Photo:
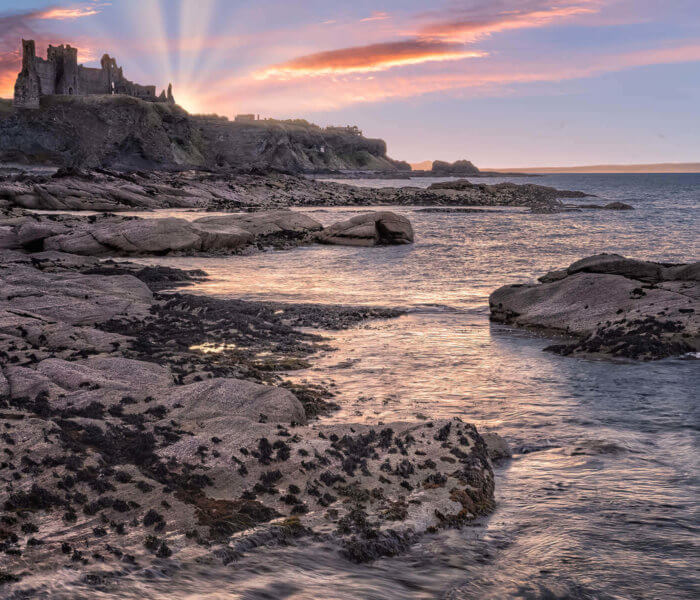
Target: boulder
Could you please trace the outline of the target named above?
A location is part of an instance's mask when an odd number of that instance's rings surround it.
[[[355,246],[369,246],[403,244],[414,243],[414,234],[412,226],[408,219],[392,212],[383,211],[360,215],[332,225],[317,234],[316,238],[320,243],[329,244]]]
[[[52,383],[48,377],[32,369],[16,366],[7,366],[5,369],[5,375],[9,384],[10,394],[12,398],[35,398],[40,394],[49,397],[54,397],[64,393],[63,389]]]
[[[697,282],[700,281],[700,262],[696,262],[690,264],[671,266],[663,269],[663,279],[667,281],[693,281]]]
[[[154,253],[159,254],[173,251],[199,249],[201,242],[199,234],[189,222],[183,219],[171,218],[164,219],[141,219],[128,221],[115,225],[100,227],[90,232],[96,240],[106,248],[127,254],[147,254]]]

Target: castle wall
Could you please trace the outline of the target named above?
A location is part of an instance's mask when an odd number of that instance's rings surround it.
[[[56,89],[55,85],[57,76],[55,65],[39,57],[35,57],[35,69],[39,78],[41,94],[44,95],[52,95],[56,93]]]
[[[85,67],[77,63],[77,49],[70,46],[49,46],[46,59],[36,56],[34,40],[23,40],[23,68],[19,74],[15,86],[15,106],[23,108],[38,108],[40,95],[78,95],[123,94],[150,101],[175,103],[172,93],[172,86],[169,86],[167,96],[164,91],[160,96],[156,96],[156,85],[141,85],[127,80],[123,75],[122,69],[117,65],[116,60],[105,54],[102,59],[100,69]]]
[[[78,75],[79,79],[80,90],[83,95],[106,94],[110,94],[111,92],[106,73],[101,69],[91,68],[80,66]]]

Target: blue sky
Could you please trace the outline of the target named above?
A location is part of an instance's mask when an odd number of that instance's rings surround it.
[[[700,0],[533,0],[371,1],[339,2],[262,0],[255,3],[221,0],[6,1],[0,0],[0,95],[10,96],[19,60],[19,38],[34,37],[41,55],[48,43],[66,42],[79,47],[81,60],[92,65],[106,51],[116,57],[130,79],[163,87],[172,80],[176,97],[189,110],[229,115],[247,111],[278,118],[302,117],[323,124],[358,124],[367,135],[387,139],[391,156],[411,161],[466,158],[483,167],[554,166],[606,163],[643,163],[700,161]]]

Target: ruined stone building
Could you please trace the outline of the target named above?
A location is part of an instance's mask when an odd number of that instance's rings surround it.
[[[171,85],[157,97],[156,86],[133,83],[124,77],[122,68],[118,66],[115,59],[106,54],[101,58],[101,68],[90,68],[77,64],[77,49],[68,45],[48,46],[47,59],[36,56],[35,42],[31,40],[22,40],[22,67],[15,84],[14,106],[21,108],[39,108],[41,96],[54,95],[76,95],[119,94],[131,96],[148,101],[174,103]]]

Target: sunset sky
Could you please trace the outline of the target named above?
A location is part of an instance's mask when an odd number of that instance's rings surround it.
[[[140,83],[155,83],[159,90],[172,80],[176,99],[188,110],[228,115],[249,112],[277,118],[301,117],[322,124],[358,124],[368,136],[385,138],[391,156],[408,161],[469,159],[483,167],[556,166],[598,163],[646,163],[700,161],[700,0],[394,0],[357,0],[353,2],[260,0],[125,0],[74,2],[34,0],[0,1],[0,97],[10,97],[20,62],[20,38],[35,38],[39,55],[45,55],[47,44],[66,42],[79,48],[79,61],[95,67],[105,51],[116,57],[127,77]]]

